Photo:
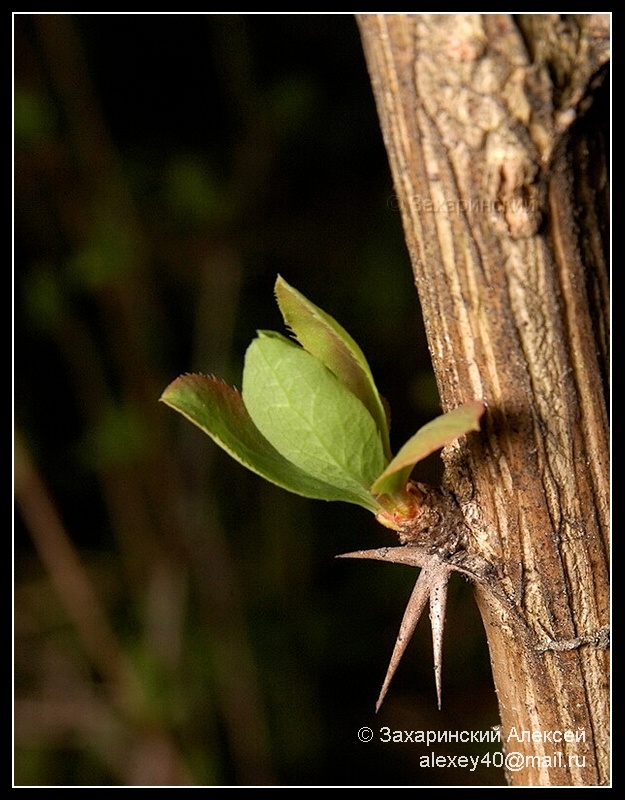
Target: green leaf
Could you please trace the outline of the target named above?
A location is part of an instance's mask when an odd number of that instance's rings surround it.
[[[253,341],[246,353],[242,393],[244,402],[255,425],[273,446],[288,460],[310,475],[358,496],[360,504],[372,510],[379,510],[379,506],[369,491],[369,487],[386,463],[378,429],[371,415],[357,397],[328,369],[312,355],[281,335],[270,332],[259,332],[259,337]]]
[[[370,490],[376,495],[387,494],[393,496],[402,494],[415,464],[437,450],[445,446],[467,432],[479,430],[481,417],[485,409],[483,401],[472,401],[440,416],[425,425],[412,437],[407,441],[373,484]]]
[[[353,503],[362,504],[360,494],[353,494],[312,477],[285,459],[262,435],[254,425],[238,391],[213,377],[192,374],[182,376],[171,383],[161,396],[161,401],[179,412],[205,432],[230,455],[253,472],[285,489],[307,497],[326,500],[340,500]],[[368,498],[367,509],[376,508],[372,498]]]
[[[286,325],[290,327],[302,347],[320,361],[362,402],[376,422],[382,441],[386,458],[390,460],[391,456],[387,415],[367,361],[360,347],[336,320],[315,305],[285,281],[282,277],[278,276],[275,286],[276,297]]]

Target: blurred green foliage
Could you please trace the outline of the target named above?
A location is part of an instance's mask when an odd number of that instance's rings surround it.
[[[271,291],[277,272],[344,324],[366,353],[393,413],[392,440],[397,447],[438,410],[408,259],[355,21],[350,15],[15,14],[15,248],[15,420],[24,450],[16,453],[15,598],[15,785],[400,785],[504,783],[492,767],[461,775],[421,770],[419,746],[358,742],[358,728],[484,730],[497,721],[481,625],[466,583],[453,581],[443,675],[443,713],[436,712],[428,625],[421,625],[378,718],[372,712],[414,574],[397,566],[334,561],[336,553],[395,542],[365,511],[347,505],[307,502],[262,482],[228,459],[206,437],[157,401],[163,388],[182,371],[216,373],[239,387],[243,354],[256,329],[280,324]],[[434,458],[418,478],[439,479]],[[439,752],[458,753],[458,745],[440,746]]]

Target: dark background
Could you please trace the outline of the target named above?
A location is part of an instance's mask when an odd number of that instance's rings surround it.
[[[361,345],[393,413],[392,442],[395,449],[440,410],[400,222],[355,19],[350,15],[14,15],[15,92],[14,383],[16,438],[15,597],[15,784],[50,785],[460,785],[503,784],[503,774],[484,760],[476,770],[425,768],[421,759],[431,754],[484,755],[497,748],[486,743],[382,744],[379,731],[485,731],[498,722],[485,638],[468,584],[452,578],[443,664],[443,711],[436,711],[429,624],[424,616],[378,716],[373,709],[416,572],[393,564],[334,560],[337,553],[395,543],[394,535],[359,507],[308,501],[277,489],[244,470],[187,422],[157,401],[164,387],[181,372],[204,370],[239,386],[243,355],[257,328],[283,329],[272,291],[277,273],[340,321]],[[437,483],[441,474],[437,458],[417,467],[417,479]],[[35,513],[44,506],[57,518],[60,538]],[[365,724],[374,729],[374,741],[361,744],[356,733]],[[85,600],[72,589],[83,577],[90,593]],[[76,623],[101,603],[105,622],[95,615]],[[40,483],[22,479],[30,462]]]

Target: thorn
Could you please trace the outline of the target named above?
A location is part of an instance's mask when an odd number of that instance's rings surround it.
[[[431,557],[427,555],[423,549],[412,545],[404,545],[399,547],[395,546],[385,547],[373,550],[363,550],[342,554],[335,556],[337,558],[369,559],[409,565],[410,566],[424,567]]]
[[[438,709],[442,708],[442,648],[448,584],[451,572],[458,568],[444,562],[436,555],[428,554],[421,548],[410,545],[399,547],[386,547],[375,550],[358,551],[337,556],[337,558],[360,558],[378,560],[421,567],[421,569],[405,611],[381,691],[376,704],[376,714],[380,709],[393,677],[421,616],[426,602],[429,597],[433,647],[434,667]]]
[[[430,595],[430,617],[432,633],[435,678],[438,706],[439,711],[441,710],[442,698],[442,651],[448,582],[450,574],[448,570],[439,570],[433,576],[432,589]]]
[[[428,567],[424,567],[419,574],[404,614],[391,658],[380,694],[376,704],[376,713],[378,712],[389,688],[392,679],[404,653],[411,639],[429,596],[432,588],[432,579],[436,577]]]

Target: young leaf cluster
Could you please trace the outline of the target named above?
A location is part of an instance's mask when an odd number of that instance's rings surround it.
[[[317,499],[347,501],[364,507],[374,512],[383,523],[395,528],[414,513],[415,497],[407,489],[409,475],[415,463],[470,430],[478,430],[483,403],[470,402],[428,423],[403,445],[395,457],[391,455],[388,418],[363,351],[339,323],[278,276],[275,289],[278,306],[296,341],[273,331],[259,331],[246,352],[241,393],[212,376],[193,374],[180,376],[164,390],[161,400],[188,418],[241,464],[268,480],[294,493]]]

